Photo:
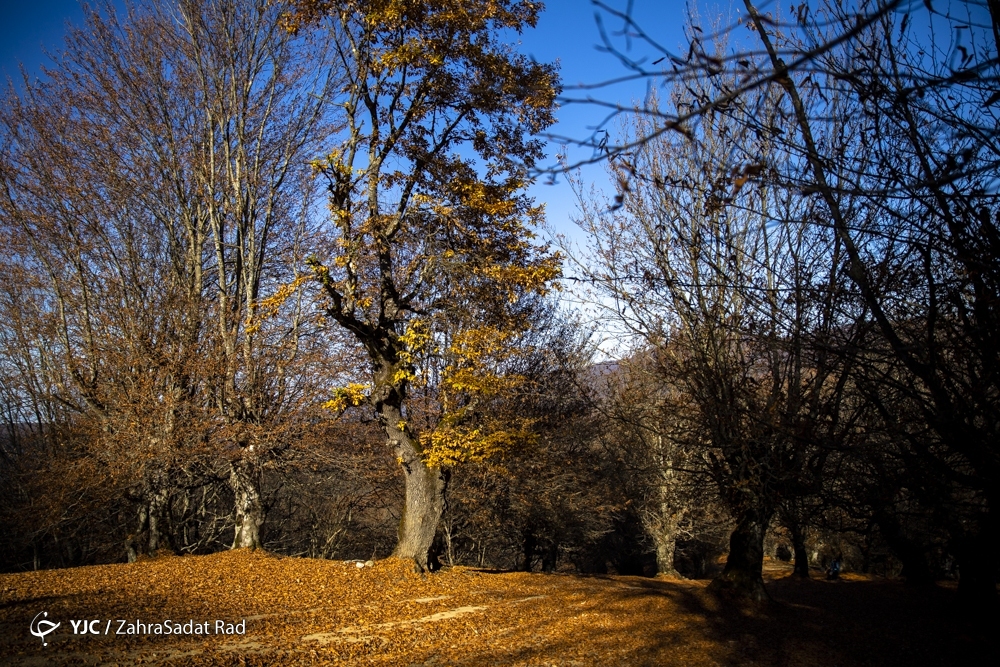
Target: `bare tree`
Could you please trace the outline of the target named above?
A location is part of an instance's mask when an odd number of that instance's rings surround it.
[[[999,242],[994,177],[999,164],[992,105],[996,100],[997,64],[995,44],[973,30],[968,42],[954,41],[949,49],[909,27],[906,15],[898,20],[886,15],[871,23],[853,41],[822,59],[824,97],[807,96],[804,78],[788,76],[781,83],[796,131],[793,141],[807,168],[808,187],[822,203],[847,257],[848,272],[889,351],[895,373],[886,373],[871,399],[890,424],[898,422],[885,397],[893,394],[912,402],[921,418],[901,428],[911,454],[925,467],[945,474],[951,489],[929,494],[937,507],[961,506],[964,510],[939,513],[952,537],[951,549],[961,564],[960,594],[971,603],[994,604],[1000,525],[996,519],[997,455],[995,448],[998,355],[996,341]],[[797,43],[773,33],[749,2],[747,7],[772,66],[781,68],[780,45]],[[851,121],[846,146],[828,141],[828,109],[842,103]],[[836,26],[845,26],[852,18],[831,7]],[[941,487],[920,482],[919,470],[911,467],[915,487]]]
[[[16,242],[7,267],[37,275],[37,312],[16,320],[51,335],[49,378],[31,391],[94,424],[93,456],[121,479],[131,480],[139,525],[130,540],[130,551],[154,551],[173,539],[171,506],[188,498],[178,488],[216,483],[220,459],[236,499],[234,546],[258,546],[263,510],[254,465],[295,438],[294,410],[323,387],[320,347],[305,345],[304,298],[288,303],[264,323],[246,324],[263,292],[295,278],[296,264],[310,245],[311,188],[307,161],[312,143],[323,139],[322,100],[334,70],[324,66],[324,51],[291,36],[279,26],[280,10],[263,1],[248,5],[220,0],[208,3],[161,3],[120,16],[111,7],[87,13],[87,28],[72,31],[57,65],[39,82],[25,81],[24,95],[9,94],[4,119],[8,147],[3,174],[4,230]]]
[[[851,358],[838,352],[851,342],[857,321],[845,315],[841,246],[811,224],[816,212],[809,202],[771,185],[764,176],[789,156],[772,134],[754,131],[756,125],[780,129],[779,97],[765,90],[723,112],[708,114],[694,135],[657,135],[658,122],[639,118],[632,132],[638,149],[611,162],[612,173],[620,183],[628,184],[613,206],[585,202],[581,225],[593,238],[593,260],[578,264],[585,281],[592,284],[612,320],[656,350],[661,375],[693,404],[692,427],[686,433],[687,446],[699,450],[736,522],[726,568],[715,584],[758,599],[766,597],[761,576],[764,535],[782,497],[805,493],[815,485],[827,454],[844,433],[839,407]],[[679,86],[668,103],[677,106],[699,93]],[[726,87],[726,80],[704,85]]]

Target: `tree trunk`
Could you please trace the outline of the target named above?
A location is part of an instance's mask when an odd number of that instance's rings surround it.
[[[653,537],[656,548],[656,554],[657,572],[664,575],[679,576],[674,563],[674,559],[676,548],[676,533],[679,522],[680,512],[672,512],[670,507],[665,502],[661,508],[661,513]]]
[[[132,563],[137,561],[138,557],[143,551],[143,547],[142,543],[144,535],[148,529],[148,506],[144,503],[138,508],[138,518],[137,527],[135,533],[129,534],[126,538],[125,546],[127,562]]]
[[[454,567],[454,554],[452,538],[452,527],[451,522],[446,522],[443,531],[443,536],[445,541],[446,555],[449,566]]]
[[[397,544],[393,553],[394,557],[413,560],[417,570],[423,572],[436,569],[438,565],[433,550],[435,537],[443,512],[448,477],[446,471],[425,464],[409,435],[397,428],[389,427],[391,441],[395,448],[405,479],[405,502],[400,521]]]
[[[656,550],[657,572],[664,575],[677,576],[678,574],[674,565],[674,558],[676,547],[676,540],[671,537],[670,539],[657,539]]]
[[[265,513],[253,459],[242,457],[231,464],[229,484],[234,493],[235,517],[234,540],[231,549],[244,548],[256,549],[261,547],[260,534],[260,526],[264,523]]]
[[[424,461],[418,440],[407,425],[402,408],[405,398],[405,385],[399,388],[391,379],[396,371],[395,358],[373,357],[375,367],[375,384],[382,387],[379,397],[375,399],[374,406],[378,422],[386,436],[389,446],[393,448],[404,476],[405,498],[398,530],[398,542],[391,556],[412,560],[417,571],[426,572],[439,568],[436,550],[436,536],[445,508],[445,498],[449,475],[446,469],[428,466]]]
[[[171,542],[169,513],[170,509],[170,503],[169,474],[160,468],[152,472],[147,479],[145,491],[146,519],[145,523],[148,528],[148,555],[154,555],[161,548],[168,548]]]
[[[150,490],[148,519],[149,531],[149,551],[151,555],[169,543],[169,521],[167,516],[169,496],[168,490],[164,487],[159,487]]]
[[[533,568],[533,563],[536,545],[536,539],[533,531],[527,530],[523,536],[523,558],[520,570],[526,572],[531,572]]]
[[[556,569],[558,558],[558,540],[553,539],[544,552],[542,558],[542,571],[545,573],[553,573]]]
[[[794,565],[793,576],[805,578],[810,578],[808,556],[805,544],[805,531],[799,522],[794,520],[790,520],[786,522],[791,536],[793,545]]]
[[[765,601],[769,599],[762,577],[764,537],[772,515],[771,511],[754,507],[744,509],[731,536],[729,553],[723,573],[715,578],[709,588],[718,591],[726,591],[754,601]]]
[[[920,544],[906,536],[901,525],[897,519],[886,510],[877,510],[873,516],[883,537],[895,556],[901,561],[903,567],[901,574],[908,584],[924,585],[933,583],[934,578],[927,561],[925,551]]]

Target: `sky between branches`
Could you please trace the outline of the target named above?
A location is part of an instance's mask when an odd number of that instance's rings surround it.
[[[564,85],[592,84],[621,76],[626,72],[615,57],[597,50],[602,40],[591,0],[545,0],[546,7],[536,29],[510,39],[521,41],[520,50],[541,61],[560,61]],[[0,74],[17,82],[20,78],[19,67],[22,63],[32,77],[41,76],[43,67],[52,63],[46,52],[54,53],[61,49],[67,24],[83,25],[83,13],[77,0],[38,0],[28,3],[11,0],[2,0],[0,12]],[[666,46],[675,47],[683,41],[682,29],[687,11],[685,2],[674,0],[634,0],[634,16]],[[557,232],[574,235],[574,226],[569,222],[575,208],[575,198],[564,178],[559,178],[554,185],[540,180],[531,190],[537,201],[546,202],[550,226]],[[559,124],[552,129],[555,134],[586,137],[603,121],[604,113],[599,109],[582,105],[567,105],[558,112]],[[593,91],[566,91],[573,96],[591,95],[628,105],[643,98],[648,82],[635,81],[630,83]],[[603,27],[619,48],[625,45],[623,39],[614,35],[621,31],[621,23],[607,22]],[[585,179],[605,183],[602,166],[588,168],[583,175]],[[548,161],[553,162],[561,147],[552,144]],[[625,9],[627,2],[610,0],[610,4]],[[118,0],[114,4],[122,13],[126,3]]]

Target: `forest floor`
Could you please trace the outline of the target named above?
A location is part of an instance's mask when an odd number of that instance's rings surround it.
[[[708,582],[661,578],[500,573],[461,567],[421,577],[402,561],[386,560],[360,569],[355,563],[277,557],[259,552],[235,551],[206,556],[162,557],[136,563],[0,575],[0,663],[4,665],[435,665],[786,665],[790,666],[919,665],[1000,665],[1000,629],[994,621],[969,623],[955,608],[953,587],[909,588],[901,583],[849,575],[836,582],[794,580],[785,564],[769,564],[766,574],[773,603],[751,607],[733,606],[705,590]],[[167,628],[177,627],[202,634],[154,634]]]

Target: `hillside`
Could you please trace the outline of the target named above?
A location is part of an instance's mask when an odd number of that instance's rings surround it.
[[[839,582],[791,580],[783,567],[769,567],[769,589],[776,602],[763,609],[731,609],[707,592],[703,581],[488,572],[460,567],[430,576],[414,575],[403,561],[385,560],[360,569],[355,563],[274,557],[260,552],[236,551],[198,557],[164,557],[137,563],[0,575],[0,661],[5,665],[77,664],[250,665],[290,664],[407,665],[868,665],[997,664],[997,639],[964,624],[951,608],[953,591],[942,587],[915,591],[899,584],[851,577]],[[83,619],[99,635],[74,634],[71,619]],[[32,619],[39,634],[48,627],[39,621],[59,622],[59,627],[43,637],[30,634]],[[177,628],[192,635],[154,634]]]

